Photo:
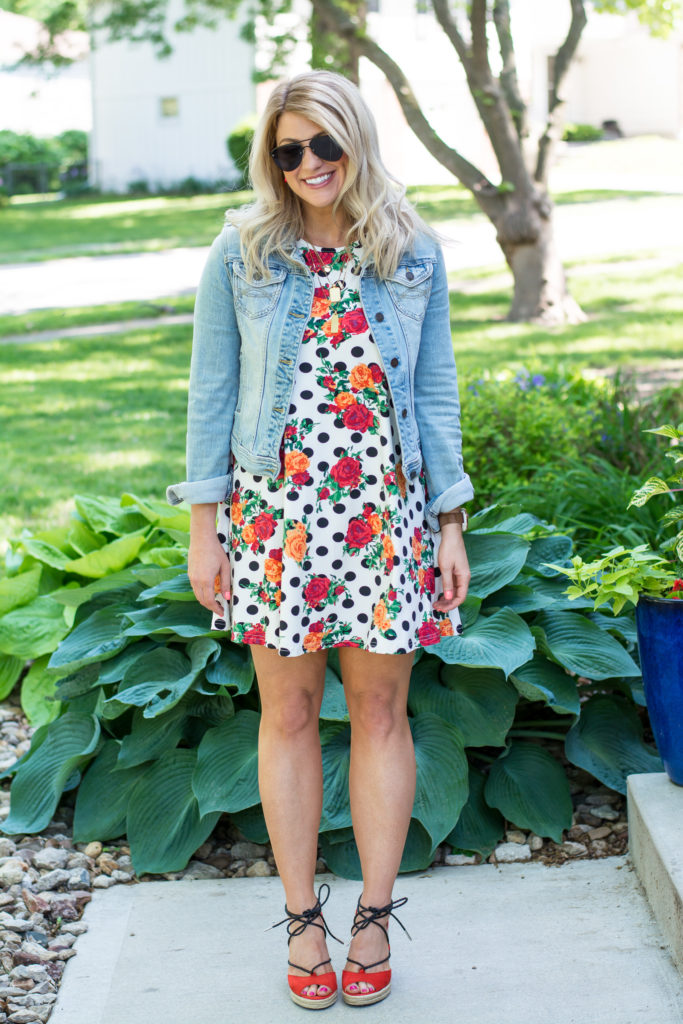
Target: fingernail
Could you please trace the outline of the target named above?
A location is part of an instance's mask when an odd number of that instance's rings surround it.
[[[447,600],[451,600],[453,596],[453,592],[451,591],[446,591],[445,594],[445,599]]]
[[[228,589],[224,592],[224,596],[226,600],[229,600],[231,597],[231,593]]]

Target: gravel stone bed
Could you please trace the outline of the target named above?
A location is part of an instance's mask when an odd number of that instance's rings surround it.
[[[76,955],[75,941],[88,927],[80,919],[93,891],[121,884],[215,878],[264,877],[278,874],[270,846],[250,842],[222,815],[208,841],[202,844],[184,870],[157,875],[135,873],[126,841],[75,843],[72,839],[72,809],[66,804],[58,807],[54,818],[41,834],[0,836],[0,1023],[27,1024],[49,1020],[67,959]],[[574,809],[572,823],[561,844],[520,829],[506,829],[505,838],[487,858],[489,863],[536,861],[558,866],[574,858],[601,858],[625,853],[629,844],[625,797],[598,783],[590,774],[566,762],[559,744],[552,751],[563,763],[569,779]],[[0,704],[0,772],[28,750],[33,730],[12,697]],[[437,849],[434,864],[456,866],[482,863],[482,856],[453,853],[446,844]],[[0,788],[0,822],[8,815],[10,779],[4,779]],[[328,869],[322,857],[317,864],[318,873]]]

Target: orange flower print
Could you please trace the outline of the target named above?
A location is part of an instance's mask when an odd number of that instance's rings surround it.
[[[308,652],[319,650],[322,645],[322,632],[308,632],[303,639],[303,647]]]
[[[444,619],[441,619],[437,622],[439,630],[441,636],[453,636],[455,635],[453,627],[449,617]]]
[[[380,630],[385,631],[390,627],[391,621],[388,616],[387,608],[383,598],[376,604],[373,615],[373,622]]]
[[[424,567],[419,567],[418,572],[418,582],[420,589],[421,594],[424,590],[426,573]]]
[[[407,491],[407,482],[403,471],[402,462],[398,462],[395,468],[396,481],[401,498],[405,499]]]
[[[231,519],[233,523],[237,525],[241,522],[242,518],[243,504],[238,502],[231,503]]]
[[[361,390],[368,387],[375,388],[372,372],[366,364],[361,363],[353,367],[349,375],[350,384],[356,390]]]
[[[393,543],[390,537],[385,535],[383,538],[383,557],[386,559],[394,559],[395,551]]]
[[[275,603],[279,608],[281,601],[281,590],[279,589],[275,591],[274,596]]]
[[[303,523],[297,522],[293,528],[287,531],[285,539],[285,555],[300,563],[304,557],[307,549],[306,528]]]
[[[419,563],[421,561],[422,547],[421,541],[419,537],[413,536],[411,539],[413,555],[415,561]]]
[[[334,403],[340,408],[344,408],[356,404],[356,399],[354,395],[349,392],[340,392],[335,396]]]
[[[285,458],[285,474],[291,476],[299,473],[303,473],[309,468],[309,459],[302,451],[291,451],[286,453]]]
[[[282,562],[273,558],[266,558],[264,569],[266,578],[273,583],[279,583],[282,576]]]
[[[253,525],[248,523],[242,528],[241,535],[242,540],[247,544],[252,544],[257,538],[255,529]]]
[[[318,318],[322,318],[327,316],[329,312],[329,298],[322,296],[315,296],[312,307],[312,316]]]
[[[367,522],[371,529],[373,534],[378,534],[382,532],[383,525],[380,516],[374,513],[367,517]]]

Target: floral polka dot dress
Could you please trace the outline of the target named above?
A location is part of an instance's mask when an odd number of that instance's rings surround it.
[[[277,478],[251,474],[233,460],[233,488],[230,501],[218,503],[217,534],[230,559],[233,595],[225,617],[213,616],[212,628],[227,631],[235,642],[270,646],[286,657],[338,646],[353,646],[379,653],[405,653],[461,631],[457,609],[449,614],[432,609],[435,591],[434,544],[424,517],[426,498],[423,472],[410,483],[403,474],[395,412],[381,358],[361,305],[358,282],[362,259],[360,244],[338,249],[313,247],[302,241],[299,248],[316,281],[311,319],[303,336],[288,416],[280,452],[281,466]]]

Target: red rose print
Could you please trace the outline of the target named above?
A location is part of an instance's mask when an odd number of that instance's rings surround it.
[[[334,592],[335,595],[339,595],[343,593],[344,593],[344,587],[343,585],[339,585],[335,587]]]
[[[397,592],[393,589],[388,592],[388,596],[389,600],[393,601],[396,597],[397,596]]]
[[[325,287],[316,287],[314,291],[314,297],[319,298],[329,299],[329,288]]]
[[[330,469],[330,474],[340,487],[357,487],[360,481],[360,472],[361,468],[360,461],[350,456],[344,456]]]
[[[300,473],[294,474],[290,477],[292,484],[296,486],[302,486],[310,482],[311,480],[310,474],[306,471]]]
[[[362,519],[358,518],[350,519],[345,539],[349,547],[355,548],[359,549],[367,544],[373,536],[372,530],[368,523]]]
[[[363,512],[362,514],[365,519],[370,518],[368,517],[374,513],[374,507],[371,503],[366,503],[363,508]]]
[[[275,531],[275,522],[272,513],[262,512],[254,519],[254,529],[257,537],[262,540],[267,539],[272,536]]]
[[[323,382],[326,387],[331,390],[334,390],[336,386],[333,376],[328,375],[323,378]]]
[[[268,553],[268,557],[275,560],[280,561],[282,560],[282,548],[275,549],[271,549]]]
[[[435,593],[435,579],[434,568],[430,566],[425,572],[425,589],[430,593]]]
[[[329,488],[325,487],[323,487],[320,492],[318,497],[322,500],[327,498],[330,494],[331,493]]]
[[[307,328],[303,336],[303,343],[314,338],[318,336],[315,331],[309,328]]]
[[[341,329],[347,333],[354,334],[362,333],[368,329],[367,321],[363,309],[359,307],[345,312],[341,319]]]
[[[349,429],[364,432],[371,426],[374,420],[374,416],[371,410],[361,403],[356,403],[343,410],[342,418],[345,427]]]
[[[342,640],[334,644],[335,647],[360,647],[361,645],[357,642],[349,640]]]
[[[441,636],[440,631],[434,620],[430,619],[422,623],[418,631],[419,640],[422,645],[429,645],[440,642]]]
[[[243,642],[247,644],[252,644],[265,645],[265,633],[263,625],[259,623],[254,625],[243,634]]]
[[[309,632],[322,632],[324,629],[324,622],[316,622],[309,625]]]
[[[339,410],[337,405],[333,403],[333,404],[328,405],[327,410],[328,411],[333,413],[337,413]]]
[[[326,340],[331,344],[333,348],[337,348],[345,339],[344,333],[338,332],[339,333],[331,334]]]
[[[292,425],[289,425],[285,427],[284,433],[284,437],[287,438],[295,437],[297,432],[296,427]]]
[[[368,364],[369,365],[374,383],[378,383],[382,381],[384,375],[382,369],[379,365],[375,363]]]
[[[311,579],[304,589],[304,600],[312,607],[317,608],[327,599],[330,586],[330,579],[324,576],[318,576]]]

